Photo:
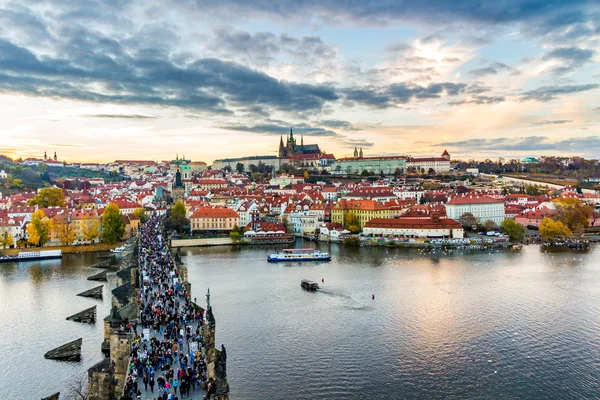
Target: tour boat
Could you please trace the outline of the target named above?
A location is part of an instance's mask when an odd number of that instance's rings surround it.
[[[124,251],[125,247],[124,246],[120,246],[114,249],[109,250],[114,253],[122,253]]]
[[[300,261],[331,261],[331,255],[326,252],[321,252],[318,250],[310,248],[305,248],[303,249],[287,249],[282,251],[278,253],[274,253],[268,256],[268,261],[271,262]]]
[[[314,291],[319,290],[319,286],[318,283],[311,281],[306,280],[302,280],[301,283],[301,287],[307,290]]]
[[[31,261],[51,259],[62,258],[62,250],[43,250],[38,252],[21,252],[16,256],[8,256],[0,257],[0,262],[10,262]]]

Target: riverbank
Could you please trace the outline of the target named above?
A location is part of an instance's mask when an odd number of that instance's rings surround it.
[[[33,252],[43,250],[61,250],[63,254],[74,253],[81,253],[96,252],[109,251],[121,245],[123,242],[117,242],[113,244],[105,243],[101,243],[90,245],[68,246],[55,246],[33,247],[22,248],[12,249],[7,249],[0,251],[0,254],[6,256],[13,256],[17,255],[22,252]]]

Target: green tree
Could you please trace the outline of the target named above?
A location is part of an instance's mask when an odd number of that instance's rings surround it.
[[[32,214],[32,218],[28,225],[26,229],[28,236],[28,242],[36,246],[42,246],[50,240],[50,235],[53,229],[53,223],[50,219],[45,216],[44,212],[40,208]]]
[[[117,204],[111,202],[104,210],[102,217],[102,240],[108,243],[114,243],[122,238],[125,232],[125,223],[123,217]]]
[[[502,222],[501,227],[505,234],[509,236],[512,241],[522,241],[525,235],[526,230],[524,226],[518,223],[511,219],[506,219]]]
[[[471,230],[477,225],[478,221],[477,219],[472,213],[466,212],[461,215],[459,219],[459,223],[467,230]]]
[[[146,216],[146,210],[143,208],[139,208],[135,210],[134,210],[133,214],[140,218],[140,224],[141,224],[145,223],[147,219]]]
[[[357,215],[352,211],[350,211],[346,214],[344,223],[345,229],[346,229],[353,233],[357,233],[360,232],[360,226]]]
[[[244,171],[244,165],[241,163],[237,163],[236,168],[237,172],[239,173],[243,173]]]
[[[2,229],[1,233],[0,234],[0,243],[3,247],[5,250],[7,247],[11,247],[14,243],[14,239],[13,236],[9,233],[7,229]]]
[[[239,232],[232,231],[231,233],[230,231],[230,238],[231,238],[233,243],[238,243],[240,238],[240,236]]]
[[[171,210],[168,223],[168,228],[177,230],[177,231],[182,233],[186,226],[189,225],[189,221],[186,216],[187,212],[184,203],[181,201],[177,201]]]
[[[255,173],[259,172],[259,168],[254,164],[250,164],[249,166],[250,172],[254,174]]]
[[[361,173],[360,175],[363,176],[368,176],[370,175],[369,170],[368,172],[365,168]]]
[[[21,189],[23,187],[23,183],[21,179],[13,179],[11,185],[12,188]]]
[[[564,239],[570,237],[572,233],[569,228],[559,221],[555,221],[550,218],[544,218],[541,223],[539,229],[540,234],[543,239],[549,241],[560,239]]]
[[[65,197],[62,188],[45,188],[39,190],[36,196],[29,200],[28,205],[36,205],[41,208],[56,207],[64,207],[66,202],[65,201]]]

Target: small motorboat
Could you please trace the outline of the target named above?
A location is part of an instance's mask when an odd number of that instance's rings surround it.
[[[306,280],[302,280],[301,283],[301,287],[306,290],[313,291],[319,290],[319,286],[318,283],[312,281]]]
[[[119,246],[119,247],[109,250],[113,253],[122,253],[125,249],[125,247],[123,246]]]

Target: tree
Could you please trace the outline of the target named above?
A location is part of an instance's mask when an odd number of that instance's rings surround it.
[[[36,196],[29,200],[28,205],[36,205],[41,208],[56,207],[64,207],[65,203],[65,197],[62,188],[45,188],[39,190]]]
[[[74,378],[68,385],[67,399],[72,400],[87,400],[90,398],[89,391],[89,378],[87,373],[85,373]]]
[[[237,232],[233,231],[231,232],[230,233],[230,238],[231,238],[233,243],[238,243],[240,238],[240,234]]]
[[[305,170],[303,175],[305,180],[309,179],[309,175],[308,170]]]
[[[32,218],[28,225],[26,229],[28,236],[28,242],[33,245],[42,247],[46,243],[50,240],[50,233],[52,232],[53,226],[52,220],[46,217],[44,213],[40,208],[32,214]]]
[[[370,175],[369,170],[368,172],[365,168],[361,173],[360,175],[363,176],[368,176]]]
[[[240,174],[244,172],[244,165],[241,163],[237,163],[236,165],[236,169],[239,174],[240,172]]]
[[[171,229],[174,229],[182,233],[186,226],[189,225],[189,221],[186,216],[187,212],[184,203],[181,201],[177,201],[173,207],[172,207],[168,223],[168,227]]]
[[[287,217],[285,216],[281,218],[281,223],[284,227],[287,234],[289,228],[289,226],[288,228],[289,222],[289,221]]]
[[[358,218],[353,211],[350,211],[346,214],[344,224],[346,229],[353,233],[357,233],[360,232],[360,225],[358,219]]]
[[[85,216],[82,222],[82,233],[85,240],[93,243],[96,238],[100,236],[99,229],[99,224],[98,219],[94,216]]]
[[[252,173],[257,173],[259,169],[255,164],[251,164],[250,163],[249,168]]]
[[[435,174],[435,170],[433,168],[429,168],[428,173],[428,174],[432,175]]]
[[[502,222],[501,227],[505,234],[509,236],[512,241],[522,241],[525,235],[526,230],[524,226],[518,223],[511,219],[506,219]]]
[[[117,204],[111,202],[104,210],[102,217],[102,235],[103,241],[111,244],[114,243],[122,238],[125,232],[125,223],[123,217]]]
[[[7,229],[2,229],[1,233],[0,234],[0,243],[3,247],[3,249],[9,248],[14,245],[14,240],[13,236],[9,233]]]
[[[74,228],[73,224],[68,220],[64,218],[54,222],[54,232],[59,241],[63,245],[72,245],[77,238]]]
[[[143,208],[139,208],[135,210],[134,210],[133,214],[140,218],[140,224],[142,224],[146,222],[146,210]]]
[[[459,223],[467,230],[471,230],[477,225],[478,221],[477,219],[472,213],[466,212],[461,215],[459,219]]]
[[[484,226],[486,231],[494,231],[499,226],[493,221],[488,219],[484,222]]]
[[[573,232],[583,233],[589,224],[589,219],[592,215],[593,209],[589,206],[583,203],[579,199],[573,198],[566,198],[564,199],[558,199],[554,200],[557,210],[555,217],[556,220],[561,222]]]
[[[23,183],[21,179],[13,179],[11,184],[11,188],[14,188],[19,189],[23,187]]]
[[[550,218],[544,218],[541,223],[539,229],[540,235],[544,240],[551,241],[559,239],[563,239],[567,238],[571,236],[571,232],[568,227],[559,221],[555,221]]]

